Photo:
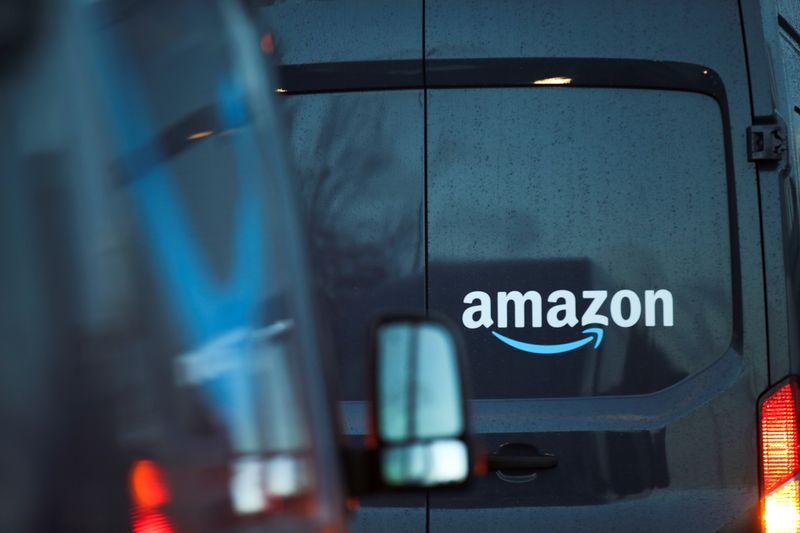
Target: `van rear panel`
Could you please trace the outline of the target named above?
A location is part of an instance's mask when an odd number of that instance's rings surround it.
[[[501,2],[428,2],[425,33],[429,85],[432,65],[480,57],[508,63],[513,58],[551,58],[557,69],[539,70],[526,88],[503,77],[461,87],[427,89],[428,304],[456,322],[467,341],[474,392],[473,422],[491,452],[501,453],[508,444],[533,446],[537,452],[555,454],[560,462],[554,470],[491,472],[465,492],[430,494],[430,530],[707,530],[754,525],[758,504],[755,404],[768,382],[755,169],[747,160],[744,135],[750,120],[742,29],[737,2]],[[570,67],[570,58],[653,61],[638,88],[624,76]],[[718,79],[723,93],[672,85],[680,76],[662,62],[674,62]]]

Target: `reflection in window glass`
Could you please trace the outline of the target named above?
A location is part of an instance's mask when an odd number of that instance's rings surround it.
[[[642,394],[660,390],[702,369],[722,356],[731,343],[733,317],[729,207],[722,120],[718,103],[709,96],[690,92],[566,87],[431,90],[428,97],[428,154],[429,304],[461,325],[465,296],[471,291],[482,291],[491,296],[492,324],[475,328],[459,327],[468,345],[474,393],[480,398],[507,398]],[[608,291],[600,313],[610,317],[610,297],[621,290],[633,291],[643,303],[645,291],[668,289],[674,301],[674,326],[645,327],[644,319],[624,327],[612,323],[604,326],[603,343],[594,350],[591,345],[557,356],[534,356],[500,343],[490,331],[498,322],[497,294],[506,291],[539,291],[547,314],[549,294],[562,290],[576,295],[578,320],[589,304],[581,297],[584,290]],[[516,328],[512,309],[502,334],[526,343],[554,345],[580,341],[586,337],[581,323],[550,327],[547,323]]]
[[[463,430],[462,396],[459,370],[455,345],[448,331],[440,325],[429,323],[410,324],[406,323],[395,323],[381,326],[378,334],[379,366],[379,405],[381,417],[381,436],[384,440],[396,442],[414,439],[426,439],[458,436]]]

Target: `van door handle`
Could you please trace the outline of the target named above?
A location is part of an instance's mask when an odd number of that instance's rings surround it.
[[[540,453],[536,447],[527,443],[514,442],[516,443],[505,443],[500,446],[498,450],[488,455],[487,460],[487,466],[488,470],[497,471],[512,471],[539,470],[553,468],[558,464],[557,458],[553,454]]]
[[[489,471],[505,470],[526,470],[547,469],[556,467],[558,463],[557,459],[554,455],[544,454],[546,455],[528,454],[500,455],[493,453],[488,456],[487,464]]]

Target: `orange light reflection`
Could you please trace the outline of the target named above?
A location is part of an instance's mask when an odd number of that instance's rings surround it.
[[[539,80],[533,82],[534,85],[567,85],[572,83],[572,78],[562,77],[550,77],[552,78],[547,78]]]
[[[215,132],[211,131],[201,131],[203,132],[198,132],[193,134],[186,138],[189,140],[195,140],[205,138],[211,136]]]

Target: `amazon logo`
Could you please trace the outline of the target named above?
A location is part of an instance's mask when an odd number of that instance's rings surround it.
[[[628,328],[635,326],[643,320],[646,327],[673,326],[673,297],[669,289],[645,290],[641,298],[635,291],[624,289],[616,292],[610,298],[607,290],[588,290],[580,292],[581,306],[577,305],[579,296],[568,290],[555,290],[544,299],[540,293],[532,290],[524,293],[519,291],[497,292],[494,305],[491,294],[481,291],[472,291],[465,295],[463,302],[469,306],[462,312],[462,324],[469,329],[486,328],[500,341],[516,349],[530,353],[549,355],[568,352],[589,345],[596,349],[601,345],[604,333],[602,326],[608,326],[612,323],[619,327]],[[587,326],[581,331],[582,337],[557,344],[537,344],[514,339],[512,334],[504,334],[497,331],[509,329],[509,310],[513,310],[513,328],[542,328],[545,324],[551,328],[573,328],[578,325]],[[578,309],[584,309],[579,317]]]

